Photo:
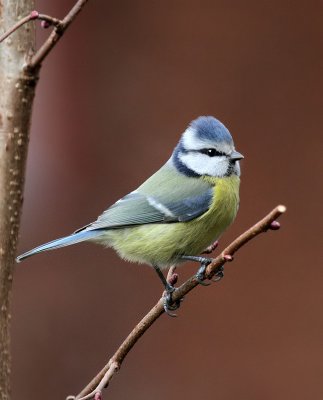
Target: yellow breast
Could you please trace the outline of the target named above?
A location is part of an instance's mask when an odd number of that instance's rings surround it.
[[[150,224],[117,230],[109,230],[106,234],[111,246],[124,258],[136,262],[157,265],[162,268],[181,262],[181,255],[199,255],[209,245],[215,240],[218,239],[233,221],[236,215],[239,203],[239,185],[240,179],[236,176],[220,178],[203,177],[205,180],[214,187],[214,198],[208,211],[201,216],[191,221],[179,223],[159,224]]]
[[[221,178],[217,178],[205,176],[203,179],[214,186],[214,195],[213,200],[208,212],[203,215],[202,218],[207,218],[213,220],[213,218],[216,218],[216,223],[219,229],[223,231],[232,223],[236,216],[239,205],[239,194],[240,178],[234,174],[233,176]]]

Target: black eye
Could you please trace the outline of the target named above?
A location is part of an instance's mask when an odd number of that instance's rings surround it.
[[[207,149],[207,154],[209,157],[213,157],[217,155],[217,151],[214,149]]]
[[[224,154],[220,152],[213,148],[208,148],[210,149],[203,149],[199,151],[203,154],[205,154],[209,156],[209,157],[220,156]]]

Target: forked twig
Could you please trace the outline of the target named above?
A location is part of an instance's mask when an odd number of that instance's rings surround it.
[[[71,23],[79,13],[87,2],[89,0],[78,0],[66,16],[60,22],[57,26],[55,26],[49,37],[27,64],[26,67],[27,70],[33,70],[39,67],[48,54],[53,48],[60,39],[64,33]]]
[[[65,17],[61,20],[48,15],[42,14],[37,11],[31,11],[29,15],[25,16],[9,29],[0,36],[0,43],[7,38],[18,29],[25,24],[33,20],[40,20],[44,23],[42,28],[46,28],[53,26],[53,30],[47,39],[37,52],[33,55],[25,65],[25,69],[30,72],[31,72],[39,68],[42,62],[60,39],[68,27],[81,10],[88,0],[78,0]]]

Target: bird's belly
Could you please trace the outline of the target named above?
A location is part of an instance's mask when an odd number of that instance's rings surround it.
[[[144,263],[152,265],[157,265],[161,268],[166,267],[180,262],[181,255],[199,255],[215,240],[219,238],[224,231],[232,222],[235,218],[238,206],[238,197],[239,181],[232,181],[232,178],[222,178],[221,183],[216,183],[216,192],[214,197],[214,201],[207,212],[198,218],[191,221],[178,223],[149,224],[120,229],[108,230],[102,238],[101,242],[114,248],[119,254],[123,258],[133,262]]]

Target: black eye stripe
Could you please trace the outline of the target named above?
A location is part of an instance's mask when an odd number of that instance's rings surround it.
[[[201,153],[207,155],[210,157],[219,156],[225,156],[226,154],[222,152],[220,152],[213,148],[205,148],[207,149],[202,149],[198,151]]]

